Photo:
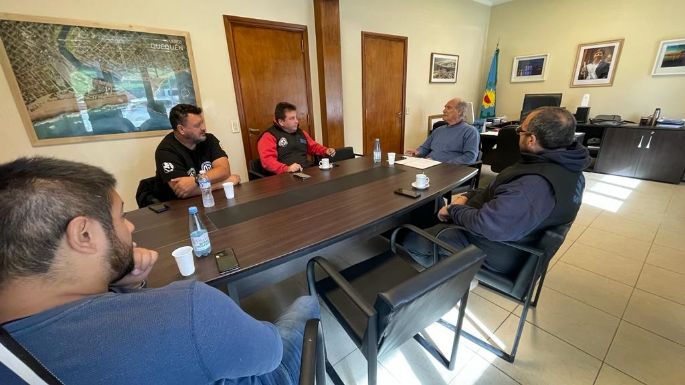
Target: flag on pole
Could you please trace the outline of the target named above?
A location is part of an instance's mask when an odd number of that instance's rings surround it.
[[[491,64],[482,100],[480,112],[480,118],[483,119],[495,116],[496,89],[499,48],[496,48]]]

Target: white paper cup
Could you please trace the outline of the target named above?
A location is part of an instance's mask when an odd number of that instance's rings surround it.
[[[192,246],[184,246],[173,250],[172,255],[175,259],[178,266],[180,272],[182,276],[187,276],[191,275],[195,272],[195,268],[193,256],[193,250]]]
[[[234,183],[232,182],[225,182],[227,183],[223,183],[223,188],[227,199],[232,199],[235,197],[234,190]]]
[[[390,153],[387,153],[388,159],[388,164],[390,165],[394,165],[395,161],[396,153],[392,152],[388,152]]]

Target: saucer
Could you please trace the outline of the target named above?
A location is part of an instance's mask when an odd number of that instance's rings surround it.
[[[428,188],[429,188],[430,184],[425,185],[427,186],[422,187],[418,187],[416,184],[416,182],[412,182],[411,185],[414,188],[418,190],[424,190]]]
[[[327,168],[321,167],[323,166],[319,166],[318,165],[319,169],[324,170],[329,170],[333,168],[334,167],[333,164],[329,164],[331,165]]]

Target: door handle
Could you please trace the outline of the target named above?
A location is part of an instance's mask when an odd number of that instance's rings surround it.
[[[644,135],[642,135],[639,143],[637,147],[637,148],[641,148],[643,139],[644,137]]]
[[[248,130],[250,134],[259,134],[260,132],[260,130],[259,129],[249,128]]]
[[[653,136],[651,134],[648,142],[646,146],[646,149],[649,149],[650,147],[651,141]]]

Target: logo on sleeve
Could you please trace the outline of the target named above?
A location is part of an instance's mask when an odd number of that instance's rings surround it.
[[[165,173],[169,173],[173,171],[174,170],[174,166],[172,163],[168,162],[163,162],[162,167]]]
[[[212,163],[208,161],[206,161],[201,164],[201,170],[209,171],[212,167]]]
[[[196,175],[196,171],[195,169],[191,167],[187,172],[188,176],[195,177]]]
[[[284,148],[282,147],[286,147],[288,144],[287,138],[283,137],[278,141],[278,146]]]

